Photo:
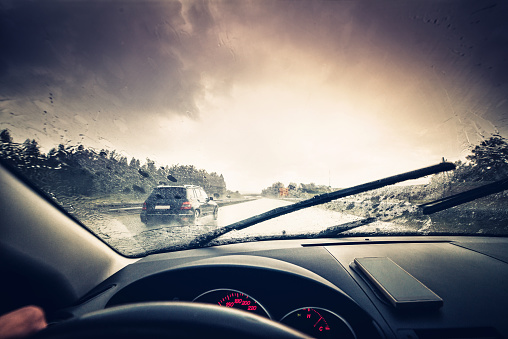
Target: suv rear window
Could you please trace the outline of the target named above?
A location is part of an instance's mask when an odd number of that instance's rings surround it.
[[[152,196],[156,199],[182,199],[186,198],[186,189],[181,187],[160,187],[153,190]]]

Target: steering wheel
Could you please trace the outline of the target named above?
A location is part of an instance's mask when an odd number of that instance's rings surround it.
[[[184,302],[158,302],[156,303],[143,303],[118,306],[95,312],[51,326],[38,333],[34,338],[47,338],[58,339],[63,338],[90,339],[106,339],[115,338],[132,339],[151,338],[198,338],[216,337],[249,338],[255,339],[264,338],[311,338],[306,335],[281,324],[257,315],[234,309],[208,304]]]

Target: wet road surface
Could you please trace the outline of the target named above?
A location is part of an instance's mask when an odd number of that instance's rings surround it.
[[[152,252],[162,248],[185,245],[192,241],[196,236],[278,207],[293,203],[282,200],[262,198],[238,204],[220,207],[218,219],[214,220],[212,216],[203,216],[195,223],[191,224],[169,219],[158,219],[146,224],[142,223],[139,216],[139,212],[114,212],[91,216],[89,220],[82,221],[107,242],[125,254],[130,255],[141,252]],[[289,235],[320,231],[332,226],[338,225],[360,219],[359,217],[315,207],[311,207],[269,220],[239,231],[234,231],[220,237],[220,239],[242,238],[263,235]],[[401,226],[378,222],[358,229],[400,228]]]

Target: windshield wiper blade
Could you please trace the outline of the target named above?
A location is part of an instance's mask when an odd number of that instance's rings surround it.
[[[417,206],[422,209],[422,213],[427,215],[466,203],[477,199],[483,197],[493,194],[501,192],[508,189],[508,178],[506,178],[501,180],[488,184],[463,192],[427,203]]]
[[[424,214],[422,215],[428,215],[454,207],[484,197],[501,192],[508,189],[508,178],[506,178],[501,180],[488,184],[466,191],[447,197],[435,200],[428,203],[417,205],[418,211],[412,215]],[[332,236],[336,236],[339,234],[358,227],[367,225],[374,222],[389,222],[402,217],[408,217],[408,214],[401,214],[394,217],[387,217],[381,218],[371,217],[333,226],[309,237],[312,238],[323,238]]]
[[[218,237],[234,230],[240,230],[270,219],[300,210],[306,208],[322,204],[341,198],[361,193],[401,182],[447,171],[454,170],[456,166],[452,163],[447,162],[443,162],[438,164],[378,180],[336,191],[315,196],[312,198],[305,200],[286,206],[279,207],[252,217],[240,221],[206,233],[198,236],[189,243],[189,248],[198,248],[203,246]]]

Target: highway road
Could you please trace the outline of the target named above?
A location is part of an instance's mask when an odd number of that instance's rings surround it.
[[[128,254],[138,251],[153,251],[162,247],[185,245],[199,235],[281,206],[293,203],[282,200],[262,198],[242,203],[220,207],[218,220],[214,220],[212,216],[205,216],[201,218],[194,224],[187,224],[168,219],[157,220],[146,225],[140,221],[139,212],[133,211],[129,212],[118,210],[107,213],[93,214],[88,215],[89,220],[81,220],[107,242]],[[221,239],[250,237],[264,235],[289,235],[320,231],[332,226],[338,225],[360,219],[358,217],[316,207],[312,207],[263,222],[240,231],[234,231],[222,236]],[[386,229],[401,231],[401,226],[396,224],[376,222],[367,226],[362,226],[358,231],[382,231]]]

